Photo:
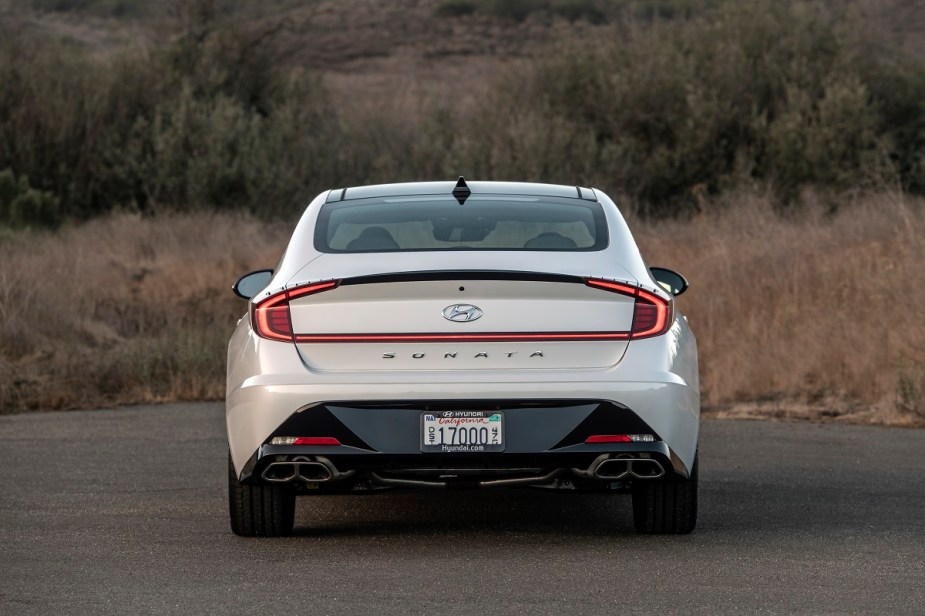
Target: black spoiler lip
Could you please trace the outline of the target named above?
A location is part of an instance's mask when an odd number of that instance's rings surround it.
[[[346,278],[341,281],[341,285],[346,286],[350,285],[384,283],[391,282],[408,282],[450,280],[498,280],[555,282],[584,284],[585,277],[573,275],[537,272],[505,270],[434,270],[364,275]]]

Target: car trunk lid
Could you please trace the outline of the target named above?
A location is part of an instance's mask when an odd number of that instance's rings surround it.
[[[625,352],[634,315],[634,298],[589,287],[580,275],[527,272],[493,272],[477,270],[447,270],[390,274],[380,273],[344,278],[335,289],[290,301],[290,314],[299,352],[307,368],[318,371],[371,371],[548,370],[606,368],[618,363]]]

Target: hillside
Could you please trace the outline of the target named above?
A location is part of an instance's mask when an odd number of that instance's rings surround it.
[[[464,103],[490,80],[523,63],[542,58],[564,43],[585,44],[613,36],[614,29],[638,22],[678,19],[700,12],[717,1],[645,0],[389,0],[278,0],[256,4],[236,0],[199,3],[210,6],[226,20],[258,23],[281,40],[280,56],[284,61],[324,74],[326,83],[341,103],[370,98],[372,105],[401,96],[433,96],[449,104]],[[1,9],[5,30],[24,29],[64,38],[99,54],[115,53],[124,46],[150,45],[176,26],[176,19],[184,13],[182,2],[153,3],[142,0],[5,0],[6,9]],[[916,0],[829,0],[826,4],[835,12],[851,14],[865,30],[871,44],[917,57],[925,57],[925,4]]]
[[[679,269],[695,283],[680,301],[700,338],[704,399],[711,413],[729,416],[778,416],[915,425],[925,422],[925,344],[920,319],[925,191],[925,4],[909,0],[802,2],[783,0],[382,0],[272,1],[0,0],[0,249],[0,411],[97,406],[101,404],[222,397],[223,347],[242,306],[226,290],[237,274],[275,263],[293,221],[311,197],[329,187],[458,176],[598,186],[618,200],[651,263]],[[169,306],[149,301],[166,295],[180,300]]]

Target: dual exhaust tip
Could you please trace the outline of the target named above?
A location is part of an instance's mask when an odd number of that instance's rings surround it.
[[[294,481],[315,482],[323,482],[331,480],[334,474],[328,466],[320,462],[307,460],[292,460],[294,461],[274,462],[270,463],[262,473],[263,479],[269,482],[281,483]]]
[[[311,482],[329,482],[339,473],[325,462],[307,459],[295,459],[290,461],[279,461],[270,463],[263,471],[262,478],[268,482],[283,483],[296,481]],[[649,458],[638,458],[621,457],[603,459],[594,466],[592,473],[595,478],[610,480],[639,479],[658,479],[665,475],[665,470],[657,460]]]
[[[657,479],[665,475],[665,471],[658,461],[650,458],[608,458],[600,462],[594,469],[593,474],[598,478],[611,480],[634,479]]]

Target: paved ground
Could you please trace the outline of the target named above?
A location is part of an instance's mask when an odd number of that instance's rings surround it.
[[[298,536],[282,539],[241,539],[228,531],[225,496],[225,449],[221,406],[212,404],[0,416],[0,600],[0,614],[229,614],[318,613],[731,613],[925,613],[925,431],[732,421],[706,423],[702,434],[702,516],[698,531],[687,537],[640,537],[632,532],[628,496],[579,496],[528,491],[396,493],[376,496],[300,499],[297,514]]]

